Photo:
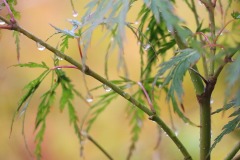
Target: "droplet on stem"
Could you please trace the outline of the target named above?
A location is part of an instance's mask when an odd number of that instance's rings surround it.
[[[103,87],[106,92],[110,92],[112,89],[108,86],[105,84],[104,83]]]
[[[210,104],[213,104],[214,102],[215,101],[211,99],[210,102]]]
[[[77,11],[73,11],[72,17],[73,15],[73,17],[77,17],[78,16],[78,12]]]
[[[176,131],[174,132],[177,137],[179,134],[178,130],[174,130]]]
[[[86,99],[87,102],[90,103],[93,101],[93,96],[91,94],[87,94]]]
[[[43,46],[38,42],[37,43],[37,47],[39,51],[42,51],[46,48]]]
[[[5,25],[6,23],[4,21],[0,20],[0,25]]]
[[[61,61],[62,60],[64,59],[58,56],[56,58]]]
[[[135,21],[134,24],[137,25],[140,23],[137,21]]]

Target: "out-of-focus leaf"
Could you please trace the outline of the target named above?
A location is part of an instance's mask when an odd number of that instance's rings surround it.
[[[238,105],[236,105],[235,101],[233,101],[229,103],[227,107],[230,108],[234,107],[235,109],[235,111],[229,116],[234,119],[230,120],[226,125],[225,124],[222,130],[222,133],[216,137],[216,140],[215,138],[214,142],[211,147],[210,152],[211,152],[214,147],[221,141],[224,136],[230,133],[235,130],[240,128],[240,106]]]
[[[240,19],[240,12],[234,12],[231,14],[234,19]]]
[[[229,102],[231,103],[225,104],[222,108],[215,110],[217,111],[212,112],[212,115],[218,113],[222,112],[223,111],[227,110],[235,106],[236,102],[237,101],[232,100],[234,101]]]
[[[87,129],[85,129],[89,132],[92,126],[97,119],[100,114],[107,108],[112,101],[114,99],[119,95],[114,92],[111,92],[104,94],[100,96],[100,100],[97,102],[92,106],[91,107],[92,113],[91,117],[88,121],[87,125]]]

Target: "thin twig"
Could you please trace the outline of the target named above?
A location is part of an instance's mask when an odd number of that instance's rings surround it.
[[[223,31],[228,25],[229,24],[235,20],[236,19],[231,19],[233,20],[228,21],[218,33],[215,39],[214,38],[214,43],[216,43],[219,37],[222,33]]]
[[[147,100],[150,108],[153,113],[157,113],[156,112],[154,108],[151,100],[148,93],[147,92],[145,88],[142,84],[141,82],[137,82],[138,84],[141,88],[142,89]]]
[[[5,5],[7,8],[9,14],[11,18],[10,22],[11,20],[11,23],[16,23],[16,21],[12,12],[9,5],[6,0],[3,0]]]
[[[92,136],[89,135],[89,134],[85,132],[86,133],[82,133],[83,137],[84,136],[90,141],[100,150],[109,158],[107,159],[113,160],[113,159],[101,145],[97,142],[95,142],[97,141],[93,139]]]
[[[67,66],[55,66],[52,68],[50,69],[52,70],[66,68],[68,68],[79,69],[75,66],[69,66],[65,65]]]

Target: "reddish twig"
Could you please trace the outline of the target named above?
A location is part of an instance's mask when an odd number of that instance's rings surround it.
[[[3,0],[5,5],[7,8],[8,12],[10,16],[11,17],[10,22],[14,24],[16,23],[16,21],[12,12],[9,5],[8,4],[6,0]]]
[[[81,59],[83,58],[82,52],[80,44],[80,38],[77,38],[77,43],[80,55]]]
[[[138,82],[138,84],[141,88],[142,89],[147,100],[150,108],[153,113],[157,113],[156,112],[154,108],[151,100],[149,96],[149,95],[144,87],[141,82]]]
[[[52,70],[65,68],[68,68],[79,69],[75,66],[54,66],[54,67],[50,69]]]
[[[214,40],[214,43],[216,43],[219,37],[227,26],[228,25],[236,19],[231,19],[233,20],[228,21],[219,32]]]
[[[207,36],[202,32],[197,32],[194,34],[198,34],[203,36],[209,45],[211,43]]]

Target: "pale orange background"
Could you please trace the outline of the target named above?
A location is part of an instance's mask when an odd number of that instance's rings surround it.
[[[31,159],[26,151],[23,138],[21,134],[22,122],[22,117],[16,119],[11,137],[9,135],[12,117],[16,108],[18,100],[24,93],[23,86],[40,74],[42,70],[27,69],[12,67],[8,67],[17,63],[16,56],[16,51],[11,31],[1,31],[2,35],[0,41],[0,126],[1,130],[0,135],[0,160],[24,160]],[[55,31],[49,24],[52,24],[60,28],[69,28],[71,27],[67,21],[68,18],[72,18],[72,11],[70,1],[46,0],[20,0],[17,8],[21,13],[21,19],[18,21],[21,26],[42,39],[45,39]],[[130,145],[131,131],[125,110],[127,103],[122,97],[114,100],[94,125],[90,133],[116,160],[120,160],[125,159]],[[73,129],[69,124],[67,109],[62,113],[59,112],[58,103],[55,103],[47,120],[47,127],[42,148],[43,159],[48,160],[65,160],[69,159],[74,160],[80,159],[79,144]],[[158,150],[153,150],[158,137],[158,133],[156,125],[150,121],[146,120],[143,125],[142,133],[133,155],[132,160],[177,160],[182,159],[182,155],[170,139],[162,134],[162,141]],[[88,52],[88,58],[87,62],[92,69],[101,75],[104,75],[104,57],[108,41],[101,39],[101,29],[94,33],[93,42]],[[191,154],[194,160],[199,159],[199,128],[186,125],[175,115],[174,120],[179,133],[179,138],[184,144]],[[27,142],[33,154],[34,149],[34,124],[38,103],[39,105],[41,94],[47,90],[50,84],[47,79],[40,87],[37,92],[33,97],[26,116],[25,130]],[[31,61],[36,62],[46,61],[49,66],[52,66],[51,55],[53,54],[46,50],[41,52],[37,50],[36,43],[21,35],[21,62],[24,63]],[[139,76],[139,58],[137,40],[131,32],[127,29],[127,39],[125,43],[125,54],[130,75],[130,78],[137,81]],[[186,109],[186,115],[196,123],[199,124],[199,111],[194,94],[193,86],[189,82],[188,75],[184,82],[185,92],[185,97],[184,101]],[[239,138],[239,134],[233,133],[224,138],[221,142],[213,151],[213,160],[223,159]],[[107,158],[90,142],[87,141],[85,145],[84,160],[103,160]],[[185,19],[190,28],[195,29],[193,17],[183,2],[179,1],[176,10],[177,13]],[[224,91],[222,87],[225,81],[220,81],[213,95],[214,102],[211,109],[215,110],[222,106]],[[72,80],[77,89],[85,95],[86,93],[80,73],[75,70],[65,70]],[[223,118],[219,115],[213,115],[213,139],[219,134],[224,124],[228,121],[227,116]],[[118,75],[122,75],[122,71],[117,72],[117,52],[111,55],[109,71],[110,79],[116,79]],[[74,103],[81,121],[81,119],[87,110],[88,106],[77,98]],[[161,111],[161,116],[166,123],[170,125],[169,112],[162,96]],[[75,40],[70,42],[70,49],[65,53],[75,58],[79,59]],[[84,12],[84,7],[87,1],[74,1],[79,12],[78,21]],[[128,18],[129,21],[134,22],[141,3],[136,3],[136,8],[131,11]],[[90,89],[101,84],[92,78],[87,78]],[[198,5],[198,9],[203,16],[205,25],[207,21],[206,11],[203,6]],[[57,45],[57,38],[54,38],[48,42],[53,45]],[[103,91],[93,92],[95,100]],[[4,15],[6,11],[1,11],[0,14]],[[220,20],[220,16],[216,19]],[[227,111],[226,115],[230,115]]]

